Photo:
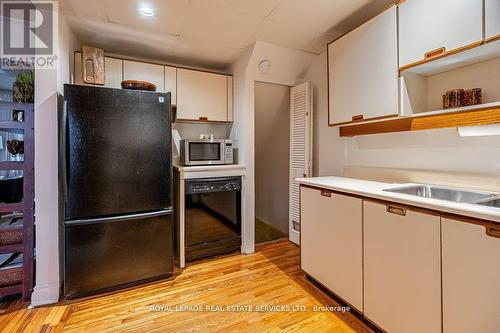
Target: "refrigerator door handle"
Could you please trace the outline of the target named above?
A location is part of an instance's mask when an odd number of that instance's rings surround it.
[[[60,164],[62,169],[62,179],[64,195],[64,203],[66,203],[68,196],[68,173],[66,152],[67,148],[66,146],[67,144],[67,102],[64,98],[63,105],[63,113],[61,121],[62,122],[61,127],[61,132],[60,136],[61,144],[60,142],[61,147],[61,151],[59,153],[61,160]]]
[[[65,226],[71,226],[91,224],[105,223],[110,222],[114,222],[128,220],[141,219],[154,217],[172,214],[174,209],[170,208],[165,210],[144,213],[123,215],[117,216],[98,218],[87,219],[73,220],[64,221]]]

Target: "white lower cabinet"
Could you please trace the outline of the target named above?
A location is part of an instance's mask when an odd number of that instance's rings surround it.
[[[362,251],[362,200],[354,197],[336,194],[330,191],[305,187],[301,187],[301,265],[303,270],[312,277],[358,310],[363,312]]]
[[[364,315],[387,332],[396,333],[441,333],[441,293],[440,216],[410,210],[402,206],[387,205],[364,200],[363,204],[364,212]]]
[[[485,226],[457,221],[443,217],[442,222],[443,307],[443,333],[485,333],[500,332],[500,225],[491,224],[489,234],[486,231]]]

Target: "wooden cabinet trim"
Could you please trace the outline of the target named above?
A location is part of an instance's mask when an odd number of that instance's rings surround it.
[[[389,118],[394,118],[399,116],[399,114],[392,114],[388,115],[377,117],[366,118],[354,119],[350,121],[333,123],[329,123],[328,126],[335,126],[344,125],[361,123],[371,121],[384,119]],[[328,118],[330,118],[330,116],[328,113]]]
[[[445,51],[433,56],[427,57],[427,55],[442,49],[442,48],[426,52],[421,60],[405,65],[399,68],[400,72],[405,70],[419,65],[451,55],[480,46],[485,42],[481,40],[482,41],[475,42],[458,48],[447,51]]]
[[[484,42],[487,43],[493,42],[499,40],[500,40],[500,34],[493,36],[486,39],[485,40]]]

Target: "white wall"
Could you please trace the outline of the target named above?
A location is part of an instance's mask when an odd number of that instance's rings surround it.
[[[313,176],[321,176],[342,175],[345,161],[345,139],[340,137],[338,128],[328,126],[328,103],[327,80],[327,57],[326,51],[314,57],[312,63],[305,76],[305,80],[312,81],[313,87]]]
[[[255,214],[256,218],[270,225],[286,234],[289,232],[289,170],[290,122],[290,87],[282,85],[256,82],[255,87],[255,189],[256,193],[255,200]]]
[[[235,141],[239,150],[240,162],[246,165],[247,184],[245,202],[243,210],[245,225],[243,232],[243,244],[242,249],[243,253],[251,253],[255,251],[254,236],[255,200],[255,167],[254,158],[255,154],[254,143],[255,120],[254,115],[254,87],[255,81],[287,85],[292,86],[303,82],[303,78],[314,56],[308,53],[286,48],[263,42],[258,41],[253,45],[248,47],[239,59],[231,66],[230,70],[233,74],[234,82],[234,97],[235,119],[230,137]],[[271,68],[266,74],[259,71],[258,64],[263,60],[270,60]]]
[[[61,282],[60,275],[59,245],[58,166],[58,135],[57,112],[57,93],[62,91],[62,84],[69,82],[69,56],[78,44],[62,15],[58,19],[58,39],[54,45],[58,45],[57,54],[57,69],[37,69],[35,73],[35,179],[36,227],[35,231],[36,247],[36,264],[35,285],[32,297],[32,305],[40,305],[58,302]]]

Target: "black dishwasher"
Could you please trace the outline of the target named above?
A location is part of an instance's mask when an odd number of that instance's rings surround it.
[[[225,177],[221,178],[207,178],[189,179],[185,181],[185,229],[186,261],[193,260],[240,250],[241,242],[241,177]]]

